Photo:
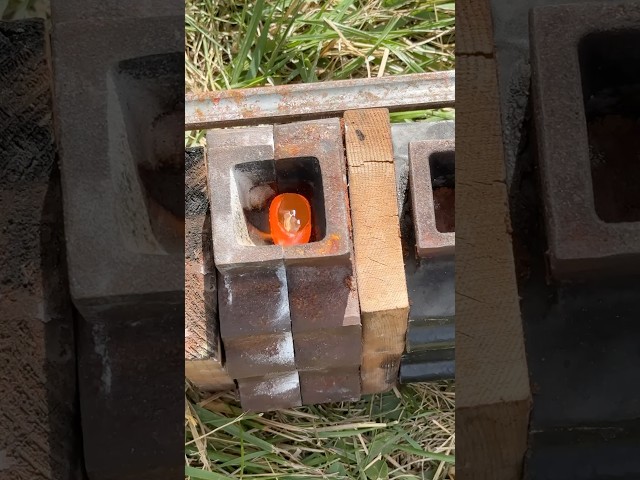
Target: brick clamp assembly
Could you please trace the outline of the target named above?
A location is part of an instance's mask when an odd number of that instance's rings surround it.
[[[453,197],[453,121],[390,125],[388,112],[452,106],[454,101],[454,72],[253,89],[187,96],[185,104],[185,129],[206,129],[207,148],[186,151],[186,253],[186,375],[197,386],[208,391],[237,387],[243,408],[260,411],[317,403],[358,400],[362,394],[386,391],[398,382],[453,377]],[[290,230],[307,225],[308,241],[294,245],[281,244],[272,228],[276,217]],[[274,214],[274,200],[282,195],[298,195],[303,200],[297,208]]]

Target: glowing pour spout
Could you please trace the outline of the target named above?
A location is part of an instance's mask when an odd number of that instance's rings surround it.
[[[273,243],[279,245],[294,245],[308,243],[310,239],[312,227],[311,222],[311,208],[309,202],[304,196],[293,193],[286,193],[278,195],[274,198],[270,206],[269,213],[269,221]]]

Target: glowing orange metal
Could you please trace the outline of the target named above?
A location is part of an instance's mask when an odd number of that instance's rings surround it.
[[[304,196],[293,193],[284,193],[275,197],[270,204],[269,213],[269,222],[273,243],[282,246],[302,244],[309,242],[311,234],[311,208],[309,202]]]

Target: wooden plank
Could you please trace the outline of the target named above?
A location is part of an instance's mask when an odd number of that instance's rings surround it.
[[[369,109],[348,111],[344,116],[350,199],[356,271],[358,280],[363,334],[363,349],[361,373],[363,393],[373,393],[388,390],[396,383],[401,353],[404,349],[409,307],[402,252],[397,205],[396,179],[388,109]]]
[[[204,391],[213,391],[233,389],[235,385],[222,366],[221,361],[219,335],[216,322],[217,306],[216,274],[213,259],[211,228],[206,180],[206,170],[203,149],[188,149],[185,154],[185,376],[198,388]]]
[[[0,479],[41,480],[56,478],[74,479],[80,476],[82,459],[76,395],[76,358],[73,314],[68,289],[62,211],[62,194],[56,160],[51,108],[50,73],[46,52],[46,32],[43,20],[0,22],[0,224],[0,263],[2,270],[0,285],[0,363],[2,370],[0,388]]]
[[[463,54],[492,56],[494,51],[494,43],[492,25],[490,1],[484,1],[464,0],[456,3],[456,56]]]
[[[185,363],[185,376],[194,386],[203,391],[218,391],[231,390],[235,388],[235,384],[223,368],[219,360],[214,358],[200,360],[196,359],[187,360]]]
[[[461,24],[469,30],[463,51],[457,51],[456,134],[456,363],[456,471],[458,480],[474,479],[509,480],[520,478],[527,444],[528,419],[531,401],[511,240],[507,190],[505,176],[496,66],[492,53],[486,54],[487,40],[492,34],[491,22],[485,16],[475,17],[477,3],[467,1],[468,6],[460,8]],[[489,1],[484,1],[480,10],[487,12]]]

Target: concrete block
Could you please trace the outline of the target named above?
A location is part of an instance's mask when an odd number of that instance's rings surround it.
[[[530,20],[530,38],[533,81],[533,101],[549,255],[549,262],[553,276],[560,280],[618,272],[640,272],[640,198],[637,187],[640,175],[637,159],[640,149],[637,132],[637,124],[640,113],[638,98],[640,67],[640,53],[636,47],[640,38],[640,5],[633,2],[598,3],[540,7],[533,10]]]
[[[223,342],[225,354],[225,369],[231,377],[236,379],[263,376],[295,370],[294,346],[293,337],[290,332],[268,334],[240,337],[229,339],[223,338]]]
[[[238,379],[238,388],[241,404],[244,409],[251,411],[263,412],[294,407],[301,405],[300,384],[298,372],[294,371],[287,372],[261,377],[257,377]]]
[[[359,323],[354,325],[345,326],[333,329],[327,329],[303,332],[294,332],[295,358],[297,370],[313,370],[345,367],[350,366],[359,366],[362,347],[362,330]]]
[[[409,143],[411,196],[416,237],[416,249],[419,257],[426,257],[451,254],[455,249],[455,140],[426,140]]]
[[[302,403],[306,405],[335,402],[356,401],[360,400],[361,392],[359,367],[353,367],[351,368],[329,369],[324,370],[299,372]]]

